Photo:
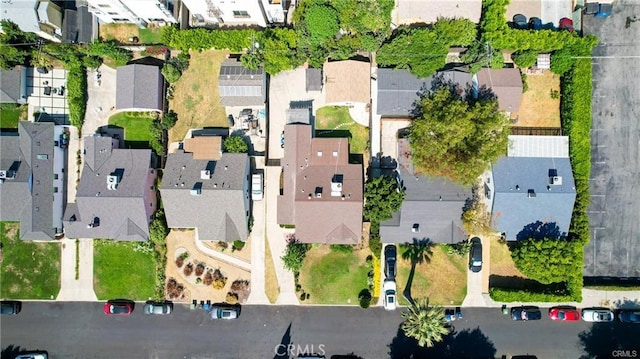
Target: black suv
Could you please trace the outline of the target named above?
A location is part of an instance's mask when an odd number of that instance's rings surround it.
[[[384,250],[385,258],[385,274],[386,280],[395,280],[396,272],[397,250],[395,245],[387,245]]]

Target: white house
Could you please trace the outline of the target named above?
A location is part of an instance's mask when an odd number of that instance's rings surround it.
[[[10,21],[16,24],[23,32],[31,32],[45,39],[56,42],[61,42],[62,34],[62,25],[63,13],[61,7],[48,0],[22,0],[20,1],[3,1],[0,5],[0,19]]]
[[[88,0],[89,10],[92,13],[103,23],[115,23],[119,22],[126,23],[134,23],[141,27],[145,27],[150,23],[176,23],[176,20],[171,12],[164,4],[166,2],[159,0]]]
[[[285,0],[183,0],[183,4],[189,9],[190,17],[189,26],[247,25],[258,25],[264,27],[268,24],[277,23],[283,23],[285,20],[285,7],[289,2]]]

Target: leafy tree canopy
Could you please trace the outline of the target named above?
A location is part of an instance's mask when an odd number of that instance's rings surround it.
[[[31,49],[34,47],[34,43],[36,40],[36,35],[32,33],[28,33],[21,31],[17,24],[7,20],[0,20],[0,26],[3,32],[0,32],[0,68],[5,69],[10,69],[18,65],[25,64],[30,56]]]
[[[511,56],[514,62],[518,67],[523,68],[529,68],[535,65],[537,61],[538,52],[533,50],[525,50],[521,51],[518,51],[512,54]]]
[[[448,55],[449,46],[444,40],[439,38],[436,32],[428,29],[404,29],[399,31],[390,42],[383,44],[377,53],[376,60],[381,66],[390,66],[400,69],[406,69],[416,76],[421,78],[430,76],[445,65],[447,53]]]
[[[337,11],[333,8],[329,6],[319,5],[315,5],[306,9],[304,20],[308,34],[310,38],[310,43],[317,46],[323,43],[328,39],[333,38],[337,33],[339,29]]]
[[[582,245],[577,241],[571,241],[564,239],[545,238],[540,239],[532,238],[517,241],[514,249],[511,254],[515,264],[518,269],[529,278],[539,281],[540,283],[547,284],[566,281],[573,277],[576,271],[576,251],[582,251]]]
[[[477,37],[477,25],[470,20],[465,18],[452,19],[444,18],[439,18],[433,26],[433,29],[436,33],[438,37],[451,46],[468,46],[474,42]]]
[[[181,72],[174,64],[170,63],[166,63],[162,68],[161,72],[165,79],[170,83],[174,83],[182,76]]]
[[[370,221],[379,223],[387,219],[391,218],[393,213],[399,209],[405,196],[405,191],[398,186],[396,179],[388,176],[378,176],[380,177],[370,178],[365,184],[365,197],[364,214]]]
[[[438,306],[429,306],[429,299],[418,299],[412,306],[408,308],[408,311],[402,313],[402,317],[406,320],[401,324],[401,329],[406,336],[410,338],[416,339],[420,347],[433,347],[436,343],[441,342],[450,331],[444,317],[444,310]]]
[[[311,248],[311,244],[301,243],[295,239],[291,239],[287,245],[285,253],[281,258],[283,262],[284,267],[294,273],[298,273],[302,267],[303,262],[307,252]]]
[[[248,146],[246,142],[242,136],[237,135],[233,135],[228,137],[224,142],[224,148],[226,152],[235,153],[248,153]]]
[[[489,163],[494,162],[507,149],[507,138],[509,133],[508,118],[498,110],[496,100],[481,99],[468,102],[445,86],[437,90],[431,95],[423,99],[420,104],[421,116],[412,121],[409,137],[411,143],[413,163],[419,171],[436,176],[444,176],[455,182],[467,185],[474,183],[477,177],[485,170]]]

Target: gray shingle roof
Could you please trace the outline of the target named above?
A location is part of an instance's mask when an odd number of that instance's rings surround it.
[[[155,170],[150,169],[151,161],[151,149],[125,149],[111,148],[111,141],[106,141],[100,137],[86,137],[84,141],[86,154],[81,178],[76,197],[76,204],[67,206],[63,219],[67,236],[71,238],[105,238],[123,240],[147,240],[149,236],[148,227],[150,217],[156,209],[156,194],[154,186]],[[115,190],[109,190],[106,178],[111,175],[117,175],[120,179]],[[91,156],[94,158],[93,167],[89,165]],[[99,224],[100,224],[89,228],[88,223]],[[102,158],[97,162],[95,158]]]
[[[88,7],[85,5],[79,5],[76,10],[72,9],[65,9],[63,21],[63,41],[69,43],[90,43],[92,40],[94,21],[93,15],[88,11]]]
[[[307,68],[305,71],[306,86],[306,91],[322,91],[322,69],[318,68]]]
[[[569,159],[565,158],[504,157],[493,166],[494,192],[493,197],[493,217],[496,228],[501,232],[505,233],[508,240],[518,239],[518,235],[526,225],[539,221],[546,223],[555,223],[564,235],[568,232],[575,199],[575,193],[574,180]],[[551,184],[550,177],[554,175],[561,177],[561,184]]]
[[[7,220],[20,221],[20,235],[22,239],[41,240],[49,240],[55,237],[53,213],[54,133],[54,123],[36,123],[23,121],[19,123],[18,136],[4,133],[0,137],[0,160],[1,170],[8,171],[15,174],[15,178],[7,180],[0,184],[0,220]]]
[[[523,85],[520,71],[516,68],[506,68],[498,69],[482,68],[477,75],[477,79],[479,88],[490,88],[496,96],[498,100],[499,110],[513,113],[518,112],[522,97],[522,91]]]
[[[163,86],[163,80],[159,68],[155,66],[138,64],[133,64],[117,68],[116,108],[119,110],[126,109],[133,109],[162,110],[162,104],[163,96],[162,92]]]
[[[265,80],[262,68],[252,70],[244,68],[239,61],[232,59],[226,59],[223,63],[220,69],[218,84],[222,105],[227,106],[257,106],[264,105],[265,101]]]
[[[27,78],[27,69],[23,66],[17,66],[10,70],[0,70],[0,103],[16,103],[25,104],[27,100],[27,86],[26,82]]]
[[[169,228],[196,228],[199,240],[231,241],[238,240],[246,241],[248,236],[248,212],[250,207],[249,196],[249,177],[250,165],[249,158],[246,154],[236,153],[224,153],[219,160],[193,160],[193,154],[181,150],[167,156],[161,190],[167,221]],[[208,170],[208,174],[201,173]]]

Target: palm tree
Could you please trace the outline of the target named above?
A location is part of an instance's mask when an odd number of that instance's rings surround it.
[[[411,261],[411,269],[403,295],[409,302],[413,304],[413,300],[411,296],[411,287],[415,272],[416,265],[424,263],[429,263],[433,252],[432,250],[433,244],[428,238],[421,239],[413,238],[413,243],[402,245],[403,248],[402,259]]]
[[[402,313],[402,317],[406,320],[401,324],[401,328],[406,337],[417,339],[419,347],[433,347],[437,342],[441,342],[444,338],[450,332],[444,317],[444,312],[442,308],[438,306],[429,306],[429,301],[427,297],[416,301],[408,309],[408,311]]]

